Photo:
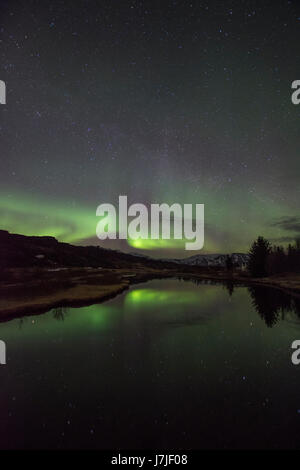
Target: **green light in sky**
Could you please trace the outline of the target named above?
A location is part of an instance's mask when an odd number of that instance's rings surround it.
[[[146,250],[167,249],[173,249],[184,250],[185,248],[186,239],[181,240],[171,239],[170,240],[164,239],[157,239],[159,240],[141,238],[134,240],[129,238],[128,241],[129,245],[135,248],[140,249]]]
[[[273,225],[273,221],[287,215],[292,216],[297,215],[295,211],[287,207],[283,203],[244,188],[236,187],[234,192],[227,191],[214,191],[203,188],[196,193],[190,189],[178,186],[180,188],[176,194],[172,188],[164,194],[158,192],[152,202],[164,202],[170,205],[176,201],[193,204],[200,203],[205,203],[205,240],[203,252],[217,253],[235,251],[247,251],[251,243],[259,234],[271,239],[278,239],[293,235]],[[99,201],[93,205],[76,204],[73,202],[44,199],[40,197],[16,192],[0,194],[0,211],[1,229],[26,235],[49,236],[54,236],[60,241],[75,243],[90,239],[96,240],[96,226],[100,219],[96,215],[96,209]],[[127,243],[135,249],[146,250],[174,250],[187,255],[194,254],[184,249],[187,240],[140,239],[135,240],[129,239]]]
[[[14,233],[18,233],[26,235],[47,236],[53,236],[62,241],[73,243],[96,235],[96,224],[98,220],[96,216],[96,208],[86,207],[82,205],[78,206],[67,202],[54,201],[50,202],[42,199],[36,198],[21,194],[11,194],[13,195],[2,194],[0,198],[0,206],[1,228]]]

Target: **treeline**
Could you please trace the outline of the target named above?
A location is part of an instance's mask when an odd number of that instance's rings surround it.
[[[300,272],[300,239],[296,240],[294,245],[290,245],[286,248],[279,246],[272,246],[270,242],[263,237],[259,237],[252,245],[249,254],[247,268],[251,276],[256,277],[264,277],[270,275],[286,272]]]

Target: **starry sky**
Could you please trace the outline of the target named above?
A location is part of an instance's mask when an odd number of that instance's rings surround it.
[[[125,241],[101,242],[96,238],[96,207],[103,202],[117,204],[119,195],[127,195],[130,203],[205,203],[205,241],[202,253],[246,251],[254,238],[262,234],[275,243],[289,243],[300,235],[299,198],[300,162],[299,156],[300,124],[300,108],[291,102],[291,83],[300,77],[300,2],[287,0],[177,1],[78,0],[72,1],[0,0],[0,79],[6,82],[8,103],[0,106],[0,228],[28,235],[52,235],[63,241],[79,244],[96,244],[160,256],[187,256],[196,253],[184,251],[182,242],[146,240],[136,246]]]

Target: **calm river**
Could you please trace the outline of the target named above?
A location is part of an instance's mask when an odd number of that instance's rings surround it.
[[[157,280],[134,286],[122,295],[104,303],[81,308],[56,309],[42,315],[30,316],[0,324],[0,337],[7,344],[7,364],[0,367],[0,448],[81,448],[118,449],[296,448],[300,446],[300,367],[291,363],[291,343],[300,337],[300,301],[273,289],[240,287],[234,289],[230,284],[224,285],[199,284],[177,280]]]

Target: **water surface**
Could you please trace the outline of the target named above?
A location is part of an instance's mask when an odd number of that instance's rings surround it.
[[[273,289],[239,287],[203,284],[173,280],[158,280],[135,286],[123,294],[105,303],[81,308],[57,309],[38,316],[30,316],[0,324],[0,338],[7,343],[7,365],[0,367],[0,448],[16,448],[181,449],[224,448],[299,448],[300,420],[300,368],[291,363],[291,343],[300,337],[300,301]]]

